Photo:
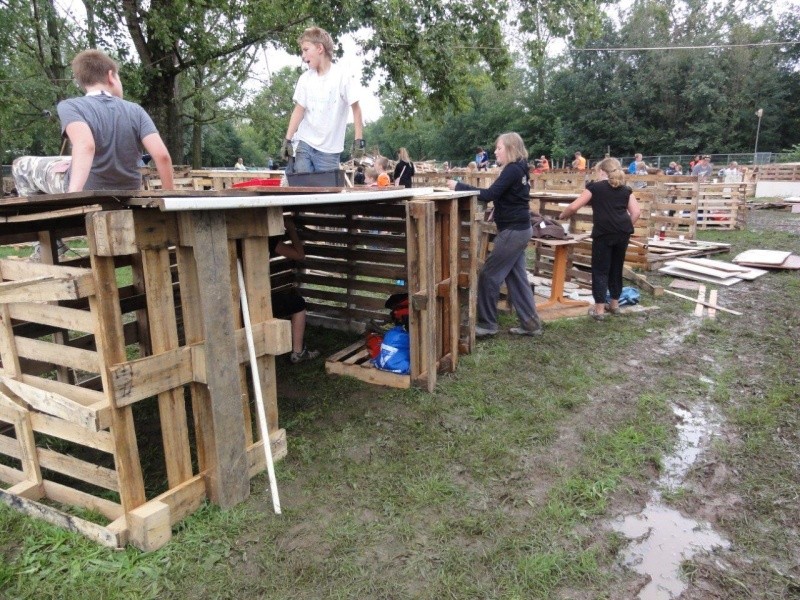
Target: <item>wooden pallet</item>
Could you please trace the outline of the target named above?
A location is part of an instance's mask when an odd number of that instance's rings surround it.
[[[346,375],[373,384],[397,388],[409,388],[411,384],[411,376],[384,371],[377,368],[371,363],[369,352],[363,341],[359,341],[328,357],[325,362],[326,370],[329,374]]]

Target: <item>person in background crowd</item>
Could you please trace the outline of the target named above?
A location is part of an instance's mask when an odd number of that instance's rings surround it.
[[[476,152],[475,161],[477,165],[478,170],[488,170],[489,164],[489,157],[488,152],[485,151],[483,147],[478,147]]]
[[[282,159],[294,158],[293,170],[298,173],[330,172],[340,168],[340,155],[343,150],[348,114],[352,109],[355,129],[353,152],[354,158],[362,158],[365,147],[362,114],[360,103],[362,91],[355,74],[347,73],[333,60],[334,45],[330,33],[318,27],[310,27],[303,32],[298,40],[303,61],[309,68],[298,80],[293,97],[294,105],[281,150]]]
[[[634,226],[640,215],[640,208],[631,188],[625,185],[624,174],[620,162],[614,158],[605,158],[595,168],[597,179],[589,183],[579,197],[568,206],[558,217],[562,220],[568,219],[582,207],[591,203],[593,214],[591,274],[592,272],[592,291],[595,304],[589,310],[589,317],[600,322],[605,319],[606,300],[607,292],[611,298],[608,309],[611,314],[619,314],[619,299],[623,288],[622,275],[625,257],[630,237],[634,231]]]
[[[722,169],[720,174],[722,178],[724,183],[737,183],[741,182],[743,178],[743,174],[736,161],[731,161],[726,169]]]
[[[386,187],[392,184],[388,173],[389,163],[389,158],[380,155],[375,162],[375,168],[377,172],[376,183],[377,187]]]
[[[635,175],[640,175],[647,174],[648,165],[646,164],[641,153],[636,153],[633,161],[629,165],[628,170],[628,174]]]
[[[476,172],[477,170],[477,163],[474,161],[470,161],[467,166],[467,171],[471,173]]]
[[[542,171],[546,171],[550,170],[550,165],[548,160],[545,155],[541,155],[539,159],[539,167]]]
[[[691,175],[698,177],[699,181],[704,181],[713,175],[713,168],[711,164],[709,155],[703,155],[698,163],[692,168]]]
[[[574,159],[572,162],[572,168],[583,171],[586,170],[586,159],[582,155],[580,151],[576,151],[574,155]]]
[[[395,184],[410,188],[412,187],[412,178],[416,172],[413,164],[405,147],[401,147],[397,154],[398,160],[395,166],[393,177]]]
[[[700,162],[701,158],[700,155],[695,155],[693,159],[689,162],[689,168],[690,174],[695,165],[696,165]]]
[[[455,191],[477,190],[479,202],[492,202],[494,207],[493,216],[497,229],[494,245],[480,272],[478,286],[478,321],[475,331],[477,337],[494,336],[498,332],[497,309],[501,284],[505,281],[508,291],[508,296],[516,312],[521,326],[509,329],[513,335],[542,335],[543,326],[536,309],[531,286],[527,274],[525,252],[532,234],[529,203],[530,186],[527,160],[528,156],[523,140],[516,132],[501,134],[496,140],[495,149],[497,164],[503,168],[492,185],[486,189],[480,189],[452,179],[447,181],[448,188]]]
[[[239,157],[233,169],[242,171],[246,170],[246,167],[243,162],[243,157]]]
[[[363,166],[359,165],[356,169],[354,175],[354,185],[361,185],[365,184],[365,175]]]

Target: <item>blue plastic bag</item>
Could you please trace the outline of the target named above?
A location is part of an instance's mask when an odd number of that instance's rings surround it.
[[[640,293],[638,289],[634,287],[623,287],[621,293],[619,300],[619,305],[622,306],[638,304],[640,299]],[[609,293],[607,291],[606,302],[610,302],[611,298]]]
[[[403,326],[396,326],[385,333],[381,345],[379,355],[373,362],[377,368],[388,371],[401,374],[410,374],[410,343],[409,334]]]

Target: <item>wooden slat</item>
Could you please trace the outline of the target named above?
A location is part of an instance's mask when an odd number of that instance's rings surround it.
[[[109,453],[113,453],[113,444],[111,434],[107,431],[90,432],[84,428],[55,417],[42,413],[34,412],[30,414],[32,426],[34,431],[86,446]]]
[[[149,212],[138,213],[134,221],[137,242],[141,245],[141,239],[146,237],[156,249],[148,247],[141,251],[142,264],[146,293],[151,346],[154,356],[178,348],[178,336],[171,276],[167,226],[164,215],[160,220],[152,219]],[[158,393],[159,414],[169,488],[192,477],[192,470],[188,426],[183,390],[173,387]],[[174,222],[174,217],[170,215],[169,220]],[[138,215],[149,215],[143,219]]]
[[[172,350],[115,365],[109,369],[112,386],[111,390],[115,406],[119,407],[129,405],[160,393],[180,387],[193,381],[197,381],[194,376],[193,369],[193,352],[197,346],[186,346]]]
[[[119,487],[116,472],[112,469],[104,467],[44,448],[38,448],[37,452],[41,467],[57,472],[88,483],[114,491],[119,491]]]
[[[46,505],[0,490],[0,501],[24,514],[40,519],[57,526],[82,535],[96,542],[108,547],[119,548],[119,541],[116,535],[104,527],[68,514]]]
[[[16,337],[17,350],[20,357],[72,368],[97,374],[100,370],[99,358],[96,352],[71,347],[67,345],[57,344],[45,341],[21,337]]]
[[[86,428],[92,431],[99,431],[98,412],[80,404],[72,399],[54,392],[44,390],[4,376],[0,376],[0,381],[10,390],[34,409],[63,419]]]
[[[87,311],[53,305],[48,305],[29,303],[15,303],[9,305],[9,311],[12,318],[17,320],[33,322],[70,330],[89,333],[94,331],[94,317]]]
[[[98,324],[95,333],[98,351],[103,365],[111,365],[126,361],[124,333],[121,315],[119,311],[119,294],[116,284],[115,266],[113,258],[98,255],[98,250],[103,244],[104,234],[103,227],[108,223],[98,218],[102,213],[95,213],[87,218],[87,238],[89,243],[92,261],[92,270],[97,276],[98,283],[96,296],[89,299],[91,312],[97,316]],[[124,511],[128,511],[146,502],[143,478],[132,412],[130,407],[117,408],[109,406],[113,436],[115,464],[119,479],[121,506]],[[110,390],[112,383],[107,369],[102,369],[101,374],[104,389]],[[109,398],[109,405],[113,401]]]

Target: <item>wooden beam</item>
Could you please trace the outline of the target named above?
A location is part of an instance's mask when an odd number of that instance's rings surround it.
[[[5,376],[0,376],[0,382],[34,409],[64,419],[93,431],[99,431],[97,412],[71,399],[56,393],[40,389]]]
[[[202,312],[201,318],[205,334],[207,387],[210,395],[210,414],[213,427],[213,448],[207,457],[210,496],[212,500],[224,508],[234,506],[247,498],[250,492],[245,449],[244,419],[242,411],[240,383],[237,364],[233,369],[231,357],[235,356],[234,321],[231,304],[232,290],[230,275],[230,259],[223,211],[197,211],[185,214],[195,245],[194,257],[198,281],[202,282],[198,291]]]

